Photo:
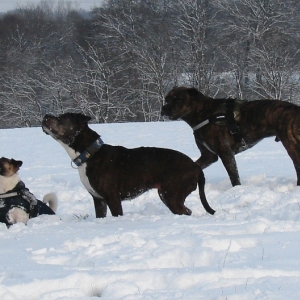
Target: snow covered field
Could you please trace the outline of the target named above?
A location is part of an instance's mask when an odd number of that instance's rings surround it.
[[[300,299],[300,188],[295,186],[296,176],[292,163],[281,144],[274,142],[274,138],[266,139],[253,148],[236,157],[243,185],[232,188],[223,166],[219,161],[204,171],[206,178],[206,192],[209,203],[218,212],[213,216],[207,214],[201,204],[196,191],[187,198],[186,204],[193,212],[192,216],[174,216],[160,200],[155,190],[146,193],[131,202],[123,202],[124,216],[116,218],[109,216],[104,219],[96,219],[92,199],[81,183],[76,170],[71,167],[69,156],[61,146],[39,128],[0,130],[1,156],[23,160],[20,176],[30,190],[40,199],[46,192],[55,191],[59,199],[59,207],[56,216],[42,216],[30,220],[28,225],[17,224],[8,229],[0,223],[0,300],[8,300],[101,299],[147,300],[154,299],[214,299],[218,300],[271,299]],[[191,130],[184,122],[166,122],[162,123],[141,123],[92,125],[106,143],[130,147],[147,146],[156,146],[180,150],[194,159],[200,157]]]

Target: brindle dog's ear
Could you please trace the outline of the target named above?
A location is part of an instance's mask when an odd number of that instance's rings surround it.
[[[191,96],[196,97],[200,95],[198,94],[202,94],[194,87],[190,88],[189,87],[188,91]]]
[[[205,96],[197,89],[193,87],[191,88],[189,88],[188,91],[190,96],[193,97],[198,100],[203,100],[203,99]]]

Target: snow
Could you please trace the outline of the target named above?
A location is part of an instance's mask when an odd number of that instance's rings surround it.
[[[281,143],[276,143],[273,138],[266,139],[254,147],[236,156],[242,182],[242,186],[232,187],[222,164],[218,162],[204,170],[206,178],[206,192],[209,203],[218,212],[213,216],[207,214],[202,206],[196,191],[187,198],[186,204],[193,212],[192,216],[173,215],[160,200],[154,189],[131,201],[123,202],[124,216],[116,218],[109,215],[103,219],[96,219],[92,199],[81,183],[77,170],[73,169],[68,155],[61,145],[42,132],[41,128],[0,130],[1,156],[23,160],[23,165],[19,172],[21,178],[39,200],[48,192],[56,192],[60,201],[56,216],[42,216],[29,220],[28,225],[18,223],[7,229],[5,225],[0,223],[0,299],[11,300],[98,299],[150,300],[155,299],[212,299],[216,300],[281,299],[300,299],[300,237],[300,189],[295,186],[296,176],[292,163]],[[106,143],[125,146],[131,148],[141,146],[155,146],[176,149],[197,160],[200,155],[193,139],[192,131],[184,122],[178,122],[111,124],[92,125]]]

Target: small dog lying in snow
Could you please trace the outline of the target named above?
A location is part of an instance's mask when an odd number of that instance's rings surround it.
[[[3,157],[0,160],[0,222],[4,223],[8,226],[18,222],[22,222],[26,224],[29,218],[33,218],[43,214],[54,214],[58,206],[58,201],[55,193],[49,193],[44,196],[43,201],[36,199],[34,195],[26,188],[24,183],[20,179],[18,172],[19,168],[22,166],[23,162],[19,160],[10,159]]]

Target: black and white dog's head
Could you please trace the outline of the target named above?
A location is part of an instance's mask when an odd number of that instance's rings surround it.
[[[57,117],[50,115],[45,115],[42,122],[42,128],[45,133],[50,135],[55,139],[67,145],[71,145],[74,141],[75,137],[77,136],[86,128],[87,124],[91,119],[90,117],[79,113],[66,113]]]

